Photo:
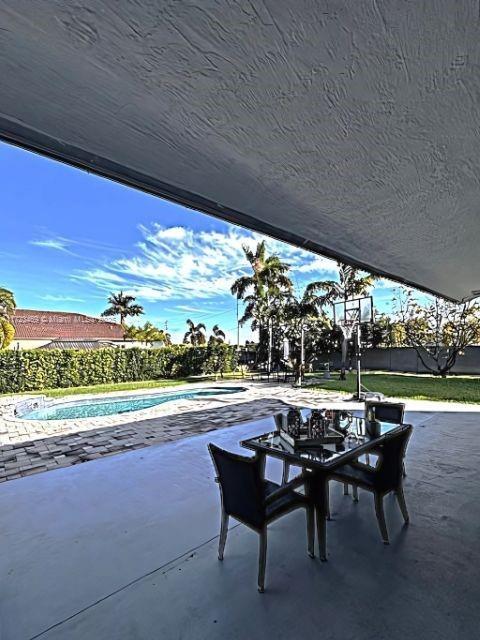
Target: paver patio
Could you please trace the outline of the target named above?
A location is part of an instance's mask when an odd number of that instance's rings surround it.
[[[237,387],[248,387],[247,392],[213,399],[178,400],[143,411],[99,418],[62,421],[38,421],[2,418],[0,412],[0,483],[58,468],[65,467],[140,448],[214,430],[223,427],[269,415],[290,405],[311,406],[323,401],[342,400],[343,395],[333,392],[322,392],[305,389],[296,389],[286,385],[261,383],[249,384],[237,383]],[[4,416],[8,416],[15,401],[10,398],[2,401]],[[111,395],[129,395],[124,392]],[[150,388],[147,394],[155,392]],[[213,386],[204,384],[197,387]],[[130,395],[138,395],[138,391]],[[189,385],[191,391],[194,385]]]

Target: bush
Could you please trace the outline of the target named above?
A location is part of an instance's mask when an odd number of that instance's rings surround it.
[[[236,366],[236,352],[234,347],[222,344],[194,347],[186,345],[176,345],[155,349],[133,349],[112,348],[93,350],[62,350],[58,349],[46,350],[0,351],[0,393],[11,393],[27,391],[39,391],[46,388],[62,388],[154,379],[184,377],[209,373],[221,373],[233,371]]]

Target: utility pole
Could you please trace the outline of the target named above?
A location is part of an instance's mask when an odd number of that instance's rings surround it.
[[[356,326],[356,343],[357,377],[357,399],[359,402],[362,398],[361,370],[361,328],[360,319],[358,319]]]
[[[271,373],[272,357],[272,337],[273,339],[272,330],[272,318],[268,318],[268,362],[267,367],[268,373]]]
[[[301,359],[300,366],[300,374],[299,383],[301,387],[303,380],[305,363],[304,342],[304,338],[305,328],[303,323],[302,321],[301,330],[301,348],[300,361]]]
[[[236,310],[237,330],[237,352],[240,348],[240,333],[239,314],[239,298],[237,295],[236,306]]]

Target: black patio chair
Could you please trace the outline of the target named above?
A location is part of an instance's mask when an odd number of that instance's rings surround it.
[[[344,465],[334,472],[329,478],[353,486],[355,495],[359,487],[374,493],[376,516],[384,544],[389,544],[389,540],[383,505],[384,496],[394,491],[406,525],[409,521],[409,517],[403,491],[403,468],[407,445],[413,429],[412,425],[406,425],[385,436],[385,441],[375,449],[380,460],[375,468],[357,461]]]
[[[267,525],[296,508],[305,508],[307,516],[307,539],[309,556],[314,558],[314,509],[305,496],[293,490],[305,482],[303,477],[299,476],[283,487],[275,483],[264,479],[264,460],[258,456],[244,457],[224,450],[211,443],[208,446],[217,474],[216,480],[220,486],[222,508],[221,525],[218,553],[219,561],[223,559],[230,515],[260,534],[258,585],[259,592],[264,592],[267,546]]]
[[[405,405],[404,403],[378,402],[368,401],[365,404],[365,418],[371,412],[376,420],[383,422],[398,424],[402,424],[404,419]]]
[[[403,424],[405,409],[405,403],[399,403],[367,401],[365,404],[365,411],[364,415],[366,420],[369,415],[373,414],[374,419],[383,422],[398,424]],[[367,465],[370,464],[370,454],[378,455],[375,449],[365,455]],[[406,477],[405,467],[403,473]]]

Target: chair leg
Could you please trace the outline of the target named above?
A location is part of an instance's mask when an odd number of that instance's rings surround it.
[[[266,560],[267,550],[267,529],[266,527],[260,532],[259,545],[259,560],[258,583],[258,590],[260,593],[264,593],[265,583]]]
[[[319,556],[321,561],[327,561],[327,554],[326,549],[327,543],[326,520],[325,516],[318,507],[316,510],[317,531],[319,550]]]
[[[308,555],[312,558],[316,557],[315,556],[314,544],[315,540],[315,514],[313,506],[308,506],[306,510],[307,526],[307,543]]]
[[[222,510],[221,524],[221,528],[219,542],[218,555],[218,559],[223,562],[224,550],[225,546],[227,537],[229,520],[229,516]]]
[[[282,485],[287,483],[288,482],[290,469],[290,465],[288,462],[284,462],[282,478]]]
[[[358,488],[356,485],[352,485],[352,495],[354,503],[359,501],[358,494]]]
[[[365,456],[365,460],[367,465],[370,465],[370,457],[369,453],[366,453]]]
[[[396,496],[398,504],[404,519],[406,525],[409,523],[409,514],[407,508],[404,494],[403,489],[403,487],[399,487],[399,488],[396,492]]]
[[[343,494],[345,495],[349,495],[349,487],[348,483],[344,483]]]
[[[378,524],[384,544],[389,544],[389,540],[388,531],[386,523],[384,510],[383,499],[383,495],[375,493],[375,510]]]

